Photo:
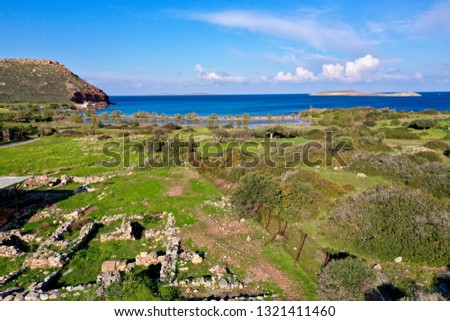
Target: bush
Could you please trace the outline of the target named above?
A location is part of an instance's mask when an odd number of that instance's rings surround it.
[[[435,140],[427,142],[423,145],[424,147],[435,150],[444,150],[449,148],[449,146],[447,143],[436,140]]]
[[[311,139],[315,140],[322,139],[325,137],[325,132],[319,129],[312,129],[303,133],[303,135],[302,135],[304,138]]]
[[[428,129],[435,127],[437,124],[437,120],[433,119],[418,119],[411,122],[410,123],[408,127],[411,128],[419,130]]]
[[[372,288],[375,281],[375,277],[373,272],[367,264],[355,258],[349,257],[344,259],[331,261],[324,269],[320,275],[319,280],[319,294],[323,300],[336,301],[351,301],[364,300],[365,294]]]
[[[166,129],[170,131],[172,131],[177,130],[182,128],[182,127],[174,123],[169,122],[167,123],[163,125],[162,124],[162,128]]]
[[[381,153],[379,154],[361,154],[355,155],[350,159],[348,168],[353,171],[358,172],[362,172],[369,175],[380,175],[386,178],[393,179],[415,188],[422,188],[431,193],[437,197],[450,197],[450,169],[443,164],[435,162],[430,163],[426,158],[415,155],[394,155]],[[424,157],[433,157],[429,155]]]
[[[382,259],[391,260],[400,255],[408,261],[438,266],[445,265],[450,261],[450,234],[448,230],[450,223],[450,205],[446,202],[439,201],[419,190],[414,190],[403,186],[390,187],[378,186],[362,193],[353,196],[332,213],[332,218],[339,232],[337,236],[352,242],[355,247],[368,254]]]
[[[391,148],[380,141],[380,140],[370,136],[365,136],[363,137],[359,137],[361,138],[355,140],[355,143],[356,149],[373,152],[391,152],[393,148]]]
[[[349,151],[354,150],[354,146],[353,139],[350,137],[346,136],[342,136],[335,139],[334,143],[334,147],[336,150],[345,151]]]
[[[58,131],[55,135],[55,136],[64,137],[79,137],[83,136],[83,133],[80,132],[75,130],[65,130],[61,131]]]
[[[316,215],[323,211],[330,209],[335,198],[345,193],[345,189],[313,172],[308,170],[297,170],[285,172],[281,176],[281,182],[283,211],[286,215],[291,216],[296,219],[300,217],[309,217],[312,215]]]
[[[417,161],[417,158],[425,160],[427,162],[440,162],[441,160],[440,156],[437,153],[429,151],[430,152],[426,151],[427,152],[419,152],[409,156],[411,157],[409,158],[417,157],[416,159],[417,163],[421,161]],[[425,163],[426,162],[421,162],[423,163]]]
[[[263,208],[267,208],[272,211],[281,201],[281,192],[278,180],[270,174],[265,174],[258,171],[254,171],[246,174],[239,180],[239,186],[232,195],[231,200],[233,204],[244,217],[256,219],[256,220],[260,221],[262,217],[262,213]]]
[[[382,128],[381,130],[385,133],[385,138],[390,139],[419,139],[421,138],[417,134],[412,132],[405,128]]]
[[[372,120],[368,119],[364,121],[363,124],[367,126],[372,127],[376,126],[376,122]]]

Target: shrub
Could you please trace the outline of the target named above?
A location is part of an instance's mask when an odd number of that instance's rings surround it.
[[[59,131],[54,135],[61,137],[79,137],[83,136],[83,133],[80,132],[75,130],[62,130],[64,131]]]
[[[444,150],[449,148],[449,145],[446,143],[441,141],[435,140],[427,142],[423,145],[424,147],[435,150]]]
[[[351,241],[355,247],[368,254],[387,260],[392,260],[398,256],[404,257],[407,261],[428,264],[437,266],[449,264],[450,258],[450,234],[448,230],[450,223],[450,207],[448,203],[436,200],[435,198],[420,191],[400,186],[392,187],[378,186],[359,194],[355,195],[332,213],[332,218],[339,232],[337,236]]]
[[[261,220],[261,212],[263,208],[267,208],[270,210],[274,209],[281,201],[281,192],[278,180],[270,174],[265,174],[258,171],[254,171],[246,174],[239,180],[239,186],[232,195],[231,201],[238,210],[244,217],[251,218],[258,220]]]
[[[346,193],[344,188],[330,181],[311,171],[305,170],[287,171],[281,175],[281,181],[283,212],[288,215],[298,219],[301,216],[308,216],[319,214],[320,212],[331,208],[334,198]]]
[[[450,197],[450,169],[440,163],[427,161],[423,156],[419,157],[416,155],[394,155],[381,153],[379,154],[361,154],[355,155],[350,159],[348,168],[356,172],[362,172],[369,175],[381,175],[387,178],[393,179],[415,188],[423,188],[437,197]]]
[[[338,301],[351,301],[364,300],[365,295],[372,287],[375,282],[375,277],[373,272],[367,264],[355,258],[349,257],[344,259],[331,261],[323,270],[319,278],[319,294],[323,300]]]
[[[412,132],[405,128],[383,128],[381,129],[384,133],[386,138],[389,139],[419,139],[421,138],[417,134]]]
[[[431,151],[426,151],[424,152],[419,152],[409,156],[411,157],[409,158],[417,157],[416,160],[416,162],[421,162],[417,160],[417,158],[425,160],[427,162],[440,162],[441,160],[440,156],[436,153]],[[423,163],[425,163],[424,161]]]
[[[366,136],[362,137],[359,137],[361,138],[355,140],[355,144],[356,148],[361,150],[375,152],[391,152],[393,148],[391,148],[380,141],[380,140],[370,136]]]
[[[372,127],[376,126],[376,122],[370,119],[368,119],[364,121],[363,124],[367,126]]]
[[[303,133],[303,137],[309,139],[317,140],[319,139],[323,139],[325,136],[325,132],[319,129],[312,129]]]
[[[354,150],[354,146],[353,139],[350,137],[346,136],[342,136],[335,139],[334,144],[334,148],[341,151],[349,151]]]
[[[166,129],[170,131],[172,131],[177,130],[182,128],[182,127],[174,123],[169,122],[167,123],[163,125],[162,124],[162,128]]]
[[[428,119],[424,118],[426,119],[419,119],[411,121],[408,127],[410,128],[417,129],[429,129],[435,127],[437,124],[437,120],[433,119]]]
[[[391,124],[391,125],[395,126],[399,126],[401,123],[399,119],[394,119],[390,122]]]

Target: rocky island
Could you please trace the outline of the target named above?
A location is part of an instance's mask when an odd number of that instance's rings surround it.
[[[318,92],[309,94],[309,96],[348,96],[356,96],[360,97],[364,96],[369,97],[420,97],[422,96],[418,93],[414,92],[404,92],[384,93],[362,92],[347,90],[343,91],[330,91]]]
[[[72,72],[66,67],[55,60],[35,59],[0,59],[0,103],[66,103],[70,102],[84,106],[101,107],[111,105],[108,95],[100,89],[90,84]]]

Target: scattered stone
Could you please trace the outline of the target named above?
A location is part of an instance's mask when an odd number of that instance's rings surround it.
[[[119,271],[114,271],[112,272],[107,272],[100,274],[97,278],[97,283],[101,284],[102,285],[106,288],[110,286],[111,284],[116,283],[120,284],[122,283],[122,279]]]
[[[378,263],[374,265],[373,268],[375,270],[381,270],[382,268],[380,264]]]
[[[105,242],[113,240],[135,240],[135,238],[133,234],[133,229],[131,223],[131,221],[128,221],[124,219],[119,229],[113,232],[101,235],[100,240],[101,242]]]
[[[246,239],[247,242],[249,242],[253,239],[248,235]]]
[[[40,294],[39,299],[42,301],[47,301],[49,299],[49,295],[45,293],[41,293],[43,294]]]
[[[202,263],[203,259],[201,256],[196,253],[195,253],[192,259],[192,264],[198,264]]]
[[[368,176],[363,173],[357,173],[357,178],[368,178],[366,177]]]
[[[218,284],[219,288],[219,289],[226,290],[230,289],[230,285],[227,280],[223,279],[221,280],[220,280]]]
[[[114,261],[104,261],[102,264],[101,270],[103,273],[106,272],[112,272],[116,270],[116,262]]]
[[[160,263],[158,259],[158,256],[156,252],[149,252],[151,253],[146,252],[142,252],[137,256],[136,257],[136,265],[139,266],[143,266],[156,265]]]
[[[394,262],[395,261],[397,263],[401,263],[403,259],[402,258],[400,255],[399,257],[395,258]]]
[[[245,218],[241,218],[240,221],[240,223],[245,223],[246,221],[246,219]]]
[[[57,292],[53,292],[55,293],[52,293],[49,297],[50,300],[54,300],[59,298],[60,296],[61,295]]]
[[[102,273],[108,272],[121,271],[125,271],[127,264],[126,260],[112,261],[110,260],[102,262],[102,268],[101,266]]]

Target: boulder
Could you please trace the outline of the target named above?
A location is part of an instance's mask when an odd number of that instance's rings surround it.
[[[116,262],[114,261],[103,261],[101,269],[102,273],[108,272],[112,272],[116,270]]]
[[[201,256],[196,253],[193,255],[192,262],[194,264],[198,264],[202,263],[203,259]]]
[[[227,290],[230,289],[230,285],[228,281],[224,279],[223,279],[221,280],[220,280],[218,284],[219,288],[219,289],[223,290]]]

